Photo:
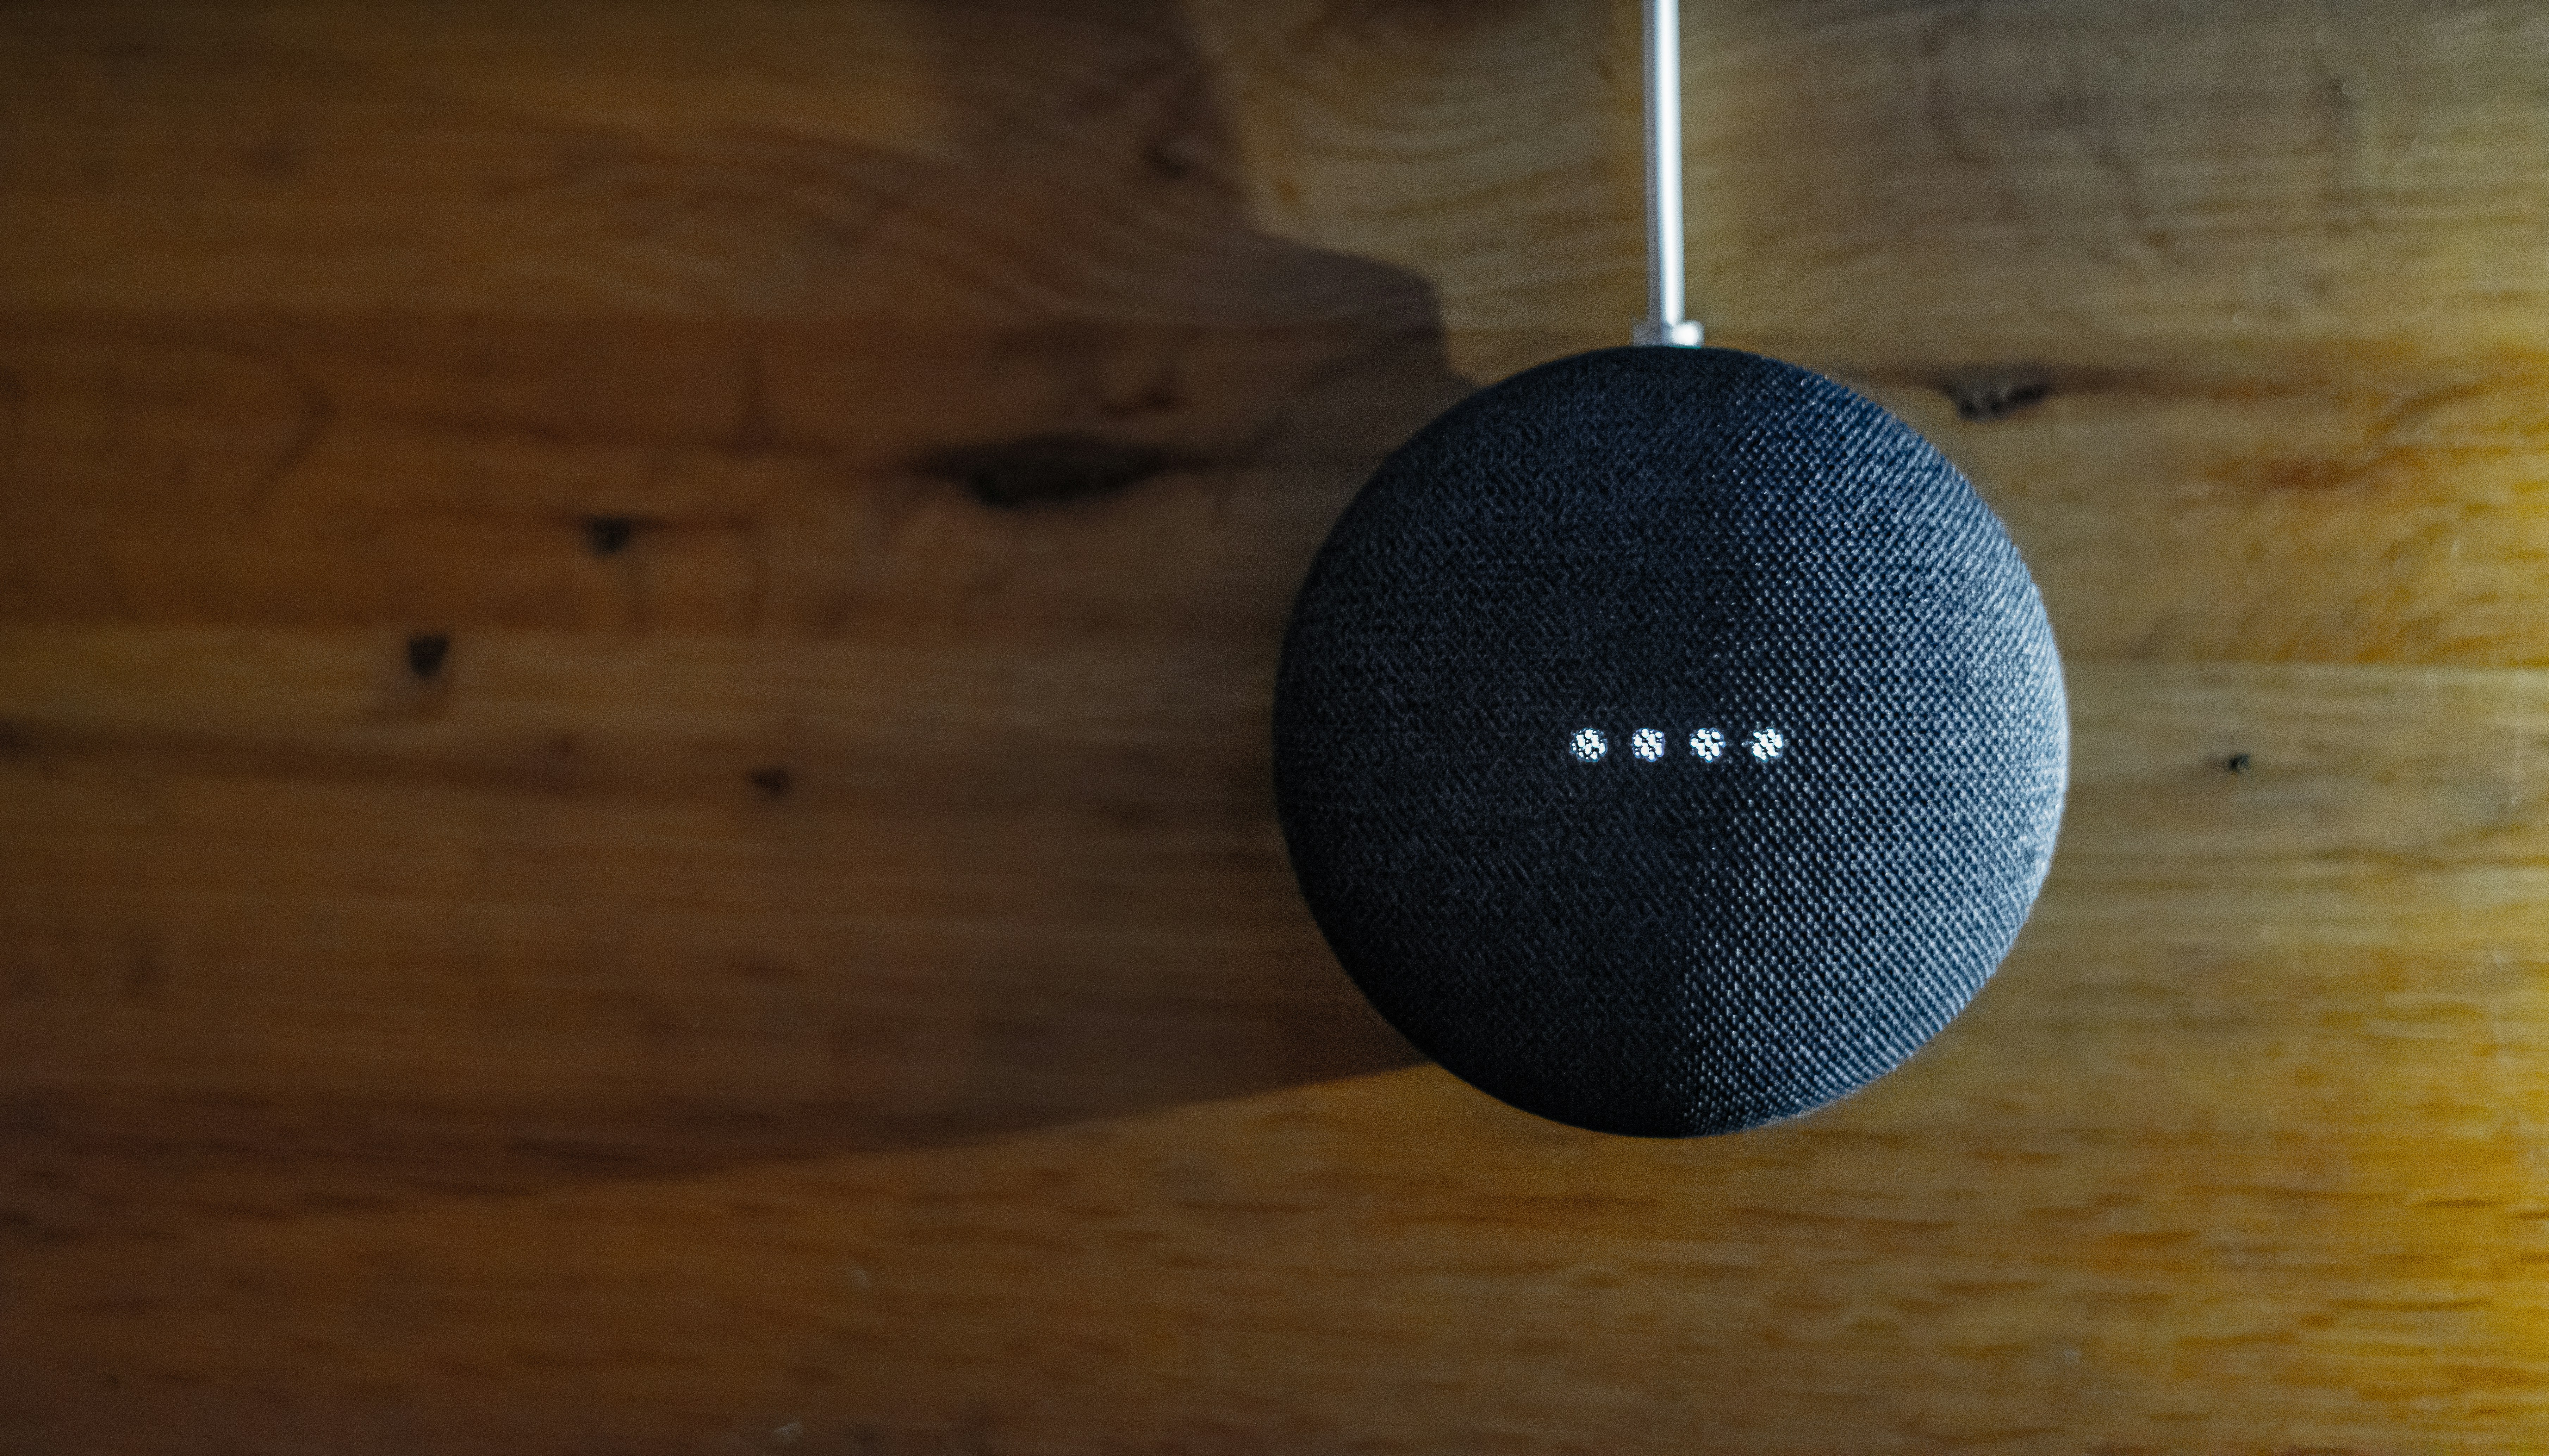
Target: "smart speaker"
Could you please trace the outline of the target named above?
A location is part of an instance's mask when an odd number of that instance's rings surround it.
[[[1472,396],[1390,456],[1335,525],[1303,584],[1283,645],[1273,719],[1276,806],[1306,903],[1343,966],[1390,1023],[1455,1075],[1523,1110],[1588,1130],[1657,1137],[1729,1133],[1798,1115],[1849,1093],[1904,1061],[1964,1006],[2005,956],[2045,878],[2068,770],[2066,711],[2056,647],[2034,584],[2000,523],[1955,468],[1896,416],[1826,377],[1751,354],[1703,346],[1679,314],[1678,170],[1656,162],[1652,182],[1654,308],[1635,346],[1558,359]],[[1650,157],[1678,156],[1672,0],[1650,0]]]

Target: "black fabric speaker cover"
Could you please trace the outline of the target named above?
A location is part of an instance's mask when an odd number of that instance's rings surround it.
[[[1348,508],[1309,571],[1283,648],[1274,712],[1274,770],[1281,822],[1306,902],[1343,965],[1392,1024],[1453,1073],[1521,1109],[1583,1128],[1654,1137],[1724,1133],[1799,1114],[1852,1091],[1903,1061],[1966,1004],[2006,954],[2045,876],[2067,774],[2067,721],[2056,648],[2034,585],[1998,520],[1946,459],[1881,407],[1815,373],[1733,350],[1641,346],[1573,356],[1472,396],[1394,453]]]

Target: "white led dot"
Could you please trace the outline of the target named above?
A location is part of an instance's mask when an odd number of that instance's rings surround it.
[[[1587,727],[1576,731],[1572,737],[1570,747],[1572,755],[1580,761],[1588,764],[1600,761],[1608,751],[1607,738],[1597,729]]]
[[[1644,762],[1658,762],[1665,754],[1665,737],[1659,729],[1640,728],[1632,734],[1631,749],[1635,756]]]
[[[1689,740],[1690,752],[1705,762],[1715,762],[1721,758],[1726,748],[1725,736],[1716,729],[1702,728],[1691,733]]]
[[[1747,745],[1757,762],[1768,763],[1781,757],[1787,745],[1784,735],[1778,730],[1773,728],[1763,728],[1750,735]]]

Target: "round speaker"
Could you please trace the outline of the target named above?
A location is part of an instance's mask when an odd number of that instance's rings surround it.
[[[2005,956],[2043,881],[2067,776],[2067,721],[2057,651],[2035,586],[1996,516],[1936,449],[1873,402],[1810,371],[1725,348],[1633,347],[1560,359],[1472,396],[1390,456],[1334,527],[1299,593],[1278,670],[1273,751],[1281,823],[1306,903],[1344,967],[1396,1029],[1458,1077],[1528,1112],[1590,1130],[1658,1137],[1727,1133],[1797,1115],[1851,1092],[1905,1060],[1964,1006]]]

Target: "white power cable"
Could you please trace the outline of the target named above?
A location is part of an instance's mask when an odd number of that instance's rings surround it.
[[[1705,332],[1699,322],[1685,319],[1685,270],[1678,0],[1645,0],[1646,110],[1650,286],[1650,314],[1632,332],[1635,343],[1700,347]]]

